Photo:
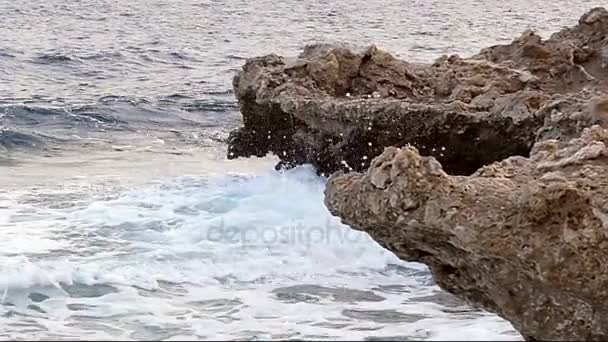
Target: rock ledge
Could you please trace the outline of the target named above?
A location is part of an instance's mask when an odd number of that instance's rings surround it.
[[[431,64],[419,65],[400,60],[373,46],[356,52],[342,46],[322,45],[307,46],[298,58],[287,58],[272,54],[248,60],[233,82],[245,126],[232,132],[229,138],[229,158],[263,156],[270,152],[279,156],[282,167],[311,162],[320,172],[328,175],[335,171],[362,171],[388,146],[414,145],[423,155],[435,157],[449,174],[469,175],[480,167],[513,155],[527,156],[535,141],[541,139],[577,136],[582,128],[590,125],[592,120],[585,115],[588,101],[608,88],[608,12],[602,8],[597,8],[584,15],[576,26],[556,33],[546,40],[529,31],[509,44],[490,47],[471,57],[443,56]]]
[[[422,157],[416,148],[410,146],[402,148],[389,147],[376,159],[365,174],[333,174],[327,185],[325,202],[331,212],[353,228],[366,231],[378,242],[404,260],[423,262],[429,266],[439,286],[509,320],[527,340],[608,340],[608,212],[608,129],[595,126],[584,130],[583,135],[564,144],[550,139],[536,144],[529,158],[515,156],[481,168],[471,176],[449,176],[434,157]]]

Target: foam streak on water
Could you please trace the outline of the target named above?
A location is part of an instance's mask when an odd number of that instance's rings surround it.
[[[318,178],[310,167],[302,167],[284,173],[240,174],[177,178],[111,194],[93,194],[78,201],[78,194],[59,192],[35,196],[17,192],[5,193],[1,196],[0,283],[0,337],[11,338],[169,339],[304,338],[362,338],[383,337],[484,339],[519,339],[510,326],[495,316],[473,311],[452,297],[437,291],[425,266],[401,261],[381,248],[365,234],[351,230],[329,215],[322,203],[323,179]]]

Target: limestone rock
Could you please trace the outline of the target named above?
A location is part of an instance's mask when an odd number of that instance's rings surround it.
[[[445,172],[435,158],[422,156],[412,145],[402,148],[388,147],[372,164],[365,174],[352,173],[332,175],[327,185],[325,202],[330,211],[352,227],[367,232],[378,242],[404,260],[423,262],[429,266],[439,286],[510,321],[529,340],[608,340],[608,208],[608,130],[596,125],[585,129],[580,137],[565,141],[549,139],[536,143],[529,158],[515,156],[483,167],[470,176],[452,176]]]
[[[373,46],[357,51],[341,46],[323,44],[307,46],[298,58],[285,58],[275,54],[249,59],[234,80],[234,87],[243,117],[243,127],[232,132],[229,138],[229,158],[260,156],[273,152],[281,158],[281,167],[311,162],[321,173],[329,174],[335,171],[363,171],[369,167],[369,162],[388,146],[414,145],[423,155],[435,157],[449,174],[469,175],[483,165],[514,155],[527,156],[536,139],[559,138],[572,138],[596,120],[590,117],[587,102],[594,96],[608,90],[608,70],[605,65],[608,48],[608,11],[598,7],[584,15],[576,26],[562,30],[545,40],[532,32],[527,32],[510,44],[490,47],[469,58],[462,58],[456,55],[442,57],[430,64],[415,64],[400,60]]]

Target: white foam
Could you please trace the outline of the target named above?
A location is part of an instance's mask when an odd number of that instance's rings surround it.
[[[305,166],[282,173],[268,171],[250,175],[234,174],[177,178],[96,200],[79,207],[52,209],[39,203],[26,204],[14,198],[9,206],[14,214],[25,209],[33,216],[44,213],[48,219],[15,222],[14,217],[2,221],[3,228],[21,237],[5,239],[0,243],[5,249],[0,256],[0,290],[7,290],[7,301],[18,304],[18,310],[27,310],[27,292],[34,289],[48,294],[52,298],[38,305],[48,313],[36,321],[54,331],[78,337],[90,332],[91,328],[81,328],[68,308],[69,304],[90,305],[77,314],[99,317],[113,316],[111,328],[93,328],[96,338],[136,338],[147,325],[171,326],[177,336],[197,336],[201,338],[278,338],[282,332],[290,331],[297,336],[319,336],[360,339],[366,336],[397,336],[404,335],[443,338],[452,333],[452,338],[520,338],[503,332],[512,330],[507,323],[491,315],[480,315],[463,319],[443,312],[433,303],[406,303],[410,298],[434,293],[438,289],[413,274],[427,270],[423,265],[403,262],[379,246],[364,233],[351,230],[329,214],[323,203],[324,180],[316,176],[312,168]],[[321,298],[322,303],[302,301],[289,304],[278,299],[272,292],[276,288],[303,284],[375,292],[385,299],[379,302],[339,302]],[[429,318],[416,322],[398,322],[387,324],[345,317],[343,310],[379,310],[415,313]],[[100,297],[74,298],[58,290],[66,284],[105,284],[117,289]],[[408,291],[392,294],[374,290],[379,285],[406,286]],[[228,301],[225,310],[220,306],[202,307],[190,303],[210,300]],[[339,329],[325,326],[341,320],[346,325]],[[15,337],[29,337],[28,333],[12,332]],[[98,319],[86,324],[100,324]]]

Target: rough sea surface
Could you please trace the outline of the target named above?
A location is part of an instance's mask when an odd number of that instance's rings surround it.
[[[307,165],[280,174],[273,170],[275,158],[226,161],[224,141],[229,131],[241,122],[231,87],[231,78],[248,57],[269,53],[296,55],[306,43],[339,42],[358,46],[374,44],[403,58],[419,62],[429,61],[445,53],[472,54],[485,46],[508,42],[530,27],[545,36],[565,26],[573,25],[581,14],[605,1],[533,0],[496,1],[368,0],[306,1],[86,0],[70,1],[0,0],[0,287],[0,339],[310,339],[521,340],[509,323],[491,314],[476,310],[438,289],[424,265],[403,262],[381,248],[366,235],[349,229],[328,213],[322,203],[324,182]]]

